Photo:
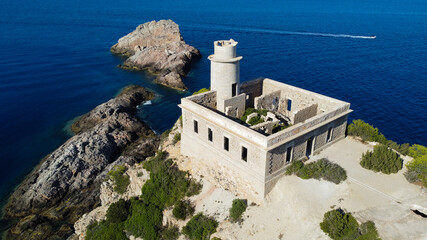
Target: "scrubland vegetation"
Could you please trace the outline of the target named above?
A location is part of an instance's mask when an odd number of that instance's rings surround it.
[[[346,171],[342,167],[337,164],[331,162],[324,158],[311,163],[305,164],[301,161],[294,161],[286,170],[286,175],[290,175],[294,174],[303,179],[308,179],[313,178],[318,180],[322,179],[338,184],[347,179]]]
[[[337,210],[332,210],[325,213],[323,220],[320,224],[321,229],[332,239],[337,240],[380,240],[379,236],[374,223],[371,221],[366,222],[359,225],[357,221],[350,213],[346,213],[340,209],[335,209]]]
[[[145,162],[143,166],[146,170],[150,172],[150,179],[143,185],[141,196],[133,198],[129,201],[121,200],[115,203],[111,204],[107,212],[107,217],[104,221],[92,223],[88,228],[86,234],[86,239],[127,239],[125,232],[129,233],[136,237],[140,237],[146,240],[163,239],[175,239],[179,236],[179,232],[175,226],[162,226],[163,210],[176,204],[181,205],[179,207],[186,217],[191,215],[193,210],[184,203],[181,202],[184,197],[194,195],[199,193],[201,189],[201,184],[190,178],[188,173],[180,170],[172,160],[166,158],[165,152],[158,152],[155,156]],[[216,230],[217,223],[213,224],[209,221],[207,221],[210,225],[208,233]],[[193,233],[193,227],[188,227],[186,234],[190,234],[196,236],[200,236],[197,232]],[[125,170],[119,168],[114,170],[114,174],[123,175]],[[185,212],[181,209],[185,207]],[[195,239],[203,239],[201,238],[192,238]],[[203,229],[205,225],[201,225]],[[204,218],[199,216],[203,220]]]
[[[234,199],[232,203],[232,206],[229,211],[230,213],[230,217],[232,221],[237,221],[241,219],[242,215],[246,209],[247,207],[247,200],[243,199]]]

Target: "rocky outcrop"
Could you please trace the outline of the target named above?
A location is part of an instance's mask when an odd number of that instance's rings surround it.
[[[157,22],[155,21],[145,23],[138,26],[134,31],[119,39],[118,43],[111,48],[111,52],[128,57],[126,61],[120,66],[125,69],[146,70],[154,74],[158,74],[156,82],[166,86],[178,89],[186,89],[181,77],[187,75],[191,68],[191,63],[195,60],[201,57],[199,50],[185,43],[179,30],[179,26],[171,20],[161,20]]]
[[[79,118],[73,125],[72,129],[76,134],[56,150],[44,158],[37,168],[32,171],[11,196],[5,210],[5,218],[17,220],[19,222],[7,232],[10,238],[17,239],[45,239],[49,236],[56,236],[62,238],[72,233],[72,224],[85,213],[100,205],[100,185],[105,179],[106,173],[114,166],[118,164],[126,164],[131,165],[147,156],[154,154],[159,144],[158,138],[148,126],[135,117],[136,108],[140,103],[153,97],[152,93],[139,86],[131,86],[124,89],[121,94]],[[133,148],[137,148],[145,152],[132,156],[136,152]]]

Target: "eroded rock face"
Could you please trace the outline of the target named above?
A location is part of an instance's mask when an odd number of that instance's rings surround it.
[[[179,26],[171,20],[161,20],[157,22],[155,21],[145,23],[138,26],[134,31],[119,39],[118,43],[111,48],[112,53],[128,56],[128,58],[120,67],[127,69],[143,70],[147,70],[152,73],[162,76],[170,76],[167,78],[159,76],[156,80],[157,83],[170,87],[178,89],[187,89],[180,78],[185,75],[191,70],[191,62],[201,57],[199,50],[185,43],[179,30]],[[174,81],[170,80],[173,75]],[[180,77],[176,77],[178,74]]]
[[[62,238],[72,233],[72,224],[82,215],[100,204],[99,191],[101,183],[105,180],[106,173],[116,164],[132,164],[146,156],[153,155],[159,143],[158,138],[150,128],[135,117],[136,107],[141,102],[152,98],[152,94],[140,86],[131,86],[124,89],[121,94],[84,115],[74,123],[72,128],[77,134],[71,138],[56,150],[44,158],[37,168],[31,172],[11,196],[5,210],[5,217],[19,220],[18,224],[10,229],[8,235],[14,239],[44,239],[44,236],[51,236],[55,234]],[[131,148],[138,148],[148,151],[135,157],[131,154],[137,152]],[[118,157],[126,153],[126,157]],[[43,231],[42,236],[39,231]]]

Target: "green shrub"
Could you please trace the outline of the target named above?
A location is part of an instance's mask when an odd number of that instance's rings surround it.
[[[179,228],[177,226],[173,225],[165,228],[161,231],[161,239],[164,240],[174,240],[178,239],[180,235]]]
[[[348,126],[348,135],[361,137],[363,141],[371,141],[378,142],[384,144],[386,144],[387,141],[383,134],[380,133],[377,128],[375,128],[371,125],[367,123],[366,124],[363,120],[357,119],[359,120],[353,120],[353,122],[349,125]]]
[[[218,222],[212,218],[204,216],[202,213],[199,213],[193,217],[192,218],[182,229],[182,233],[187,236],[190,240],[207,240],[210,238],[211,234],[215,233],[218,226]]]
[[[409,156],[413,157],[414,158],[421,157],[419,156],[427,155],[427,147],[421,145],[415,144],[414,144],[409,148],[408,152]]]
[[[357,240],[380,240],[377,229],[376,230],[375,224],[371,221],[367,221],[369,222],[362,223],[359,228],[359,233],[361,234],[360,236],[355,239]]]
[[[355,218],[349,213],[345,213],[340,209],[332,210],[324,214],[323,220],[320,224],[321,229],[331,238],[335,240],[382,240],[378,237],[378,233],[374,223],[370,221],[363,223],[359,226],[359,225]]]
[[[247,108],[245,111],[245,112],[240,119],[241,121],[246,122],[247,118],[247,116],[251,114],[256,112],[257,113],[260,115],[266,116],[268,111],[269,110],[262,109],[256,110],[258,109],[251,108]]]
[[[402,160],[397,153],[389,149],[384,145],[380,144],[375,146],[373,152],[368,151],[362,155],[362,159],[360,163],[361,166],[367,169],[373,170],[373,171],[377,172],[379,171],[386,174],[397,173],[402,167]]]
[[[125,174],[125,173],[127,169],[125,166],[121,165],[117,165],[110,171],[108,172],[108,176],[114,183],[114,191],[115,191],[120,194],[123,194],[125,191],[126,193],[127,188],[130,183],[129,176]]]
[[[193,214],[195,209],[194,208],[194,207],[189,200],[180,200],[176,202],[172,212],[174,217],[178,219],[185,220],[185,219]]]
[[[107,222],[114,223],[120,223],[126,220],[129,214],[129,202],[125,201],[124,199],[120,199],[120,200],[116,202],[111,204],[108,209],[106,214],[107,220]]]
[[[214,237],[210,240],[220,240],[222,239],[218,237]]]
[[[331,238],[335,240],[348,239],[354,239],[358,237],[358,224],[356,220],[352,215],[348,213],[344,213],[340,210],[332,210],[325,213],[323,220],[320,224],[321,229]]]
[[[210,90],[206,88],[203,88],[193,93],[192,95],[196,95],[202,93],[210,91]]]
[[[259,115],[256,116],[251,118],[248,122],[248,124],[252,125],[256,125],[260,123],[263,123],[264,122],[264,118],[263,120]]]
[[[301,161],[296,161],[291,164],[286,170],[287,175],[295,174],[299,177],[303,179],[308,179],[313,178],[318,180],[322,179],[328,181],[338,184],[347,179],[346,171],[342,167],[335,163],[333,163],[328,160],[324,158],[317,161],[305,164]]]
[[[402,144],[400,145],[397,143],[391,140],[388,140],[386,146],[392,149],[393,149],[401,154],[406,155],[410,154],[409,153],[410,145],[407,143]]]
[[[425,187],[427,187],[427,155],[420,155],[412,160],[406,164],[407,170],[404,175],[409,182],[413,183],[417,183],[421,184]]]
[[[163,217],[162,210],[158,208],[153,204],[150,203],[148,204],[136,199],[131,200],[130,214],[129,218],[126,220],[124,225],[126,230],[133,235],[137,237],[141,237],[146,240],[158,239],[160,230],[161,230]]]
[[[302,168],[304,167],[304,163],[301,161],[293,161],[290,166],[289,165],[286,169],[286,175],[290,175],[295,174]]]
[[[182,128],[183,124],[182,119],[182,115],[180,115],[179,120],[180,125]]]
[[[195,179],[191,179],[186,194],[186,196],[190,197],[196,195],[198,195],[201,191],[203,187],[203,186],[199,181],[198,183]]]
[[[234,199],[232,203],[232,206],[229,211],[230,213],[230,218],[233,220],[231,221],[236,221],[240,220],[243,213],[246,210],[247,206],[247,200],[245,199]]]
[[[287,125],[286,125],[282,123],[281,124],[277,124],[273,126],[272,132],[273,134],[277,132],[281,131],[290,127],[291,126],[292,126],[291,124]]]
[[[175,144],[181,140],[181,133],[176,133],[174,136],[173,140],[173,144]]]
[[[127,240],[126,234],[124,232],[121,225],[120,224],[112,223],[106,221],[103,221],[99,222],[95,222],[91,224],[87,227],[86,233],[85,240],[103,240],[107,239],[112,240]]]

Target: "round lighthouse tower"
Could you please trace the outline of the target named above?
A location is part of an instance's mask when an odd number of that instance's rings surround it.
[[[236,45],[239,43],[231,39],[229,40],[220,40],[214,42],[214,54],[209,56],[208,58],[211,62],[211,90],[216,91],[217,97],[217,110],[224,112],[224,100],[235,96],[239,94],[240,71],[239,63],[243,56],[236,56]]]

